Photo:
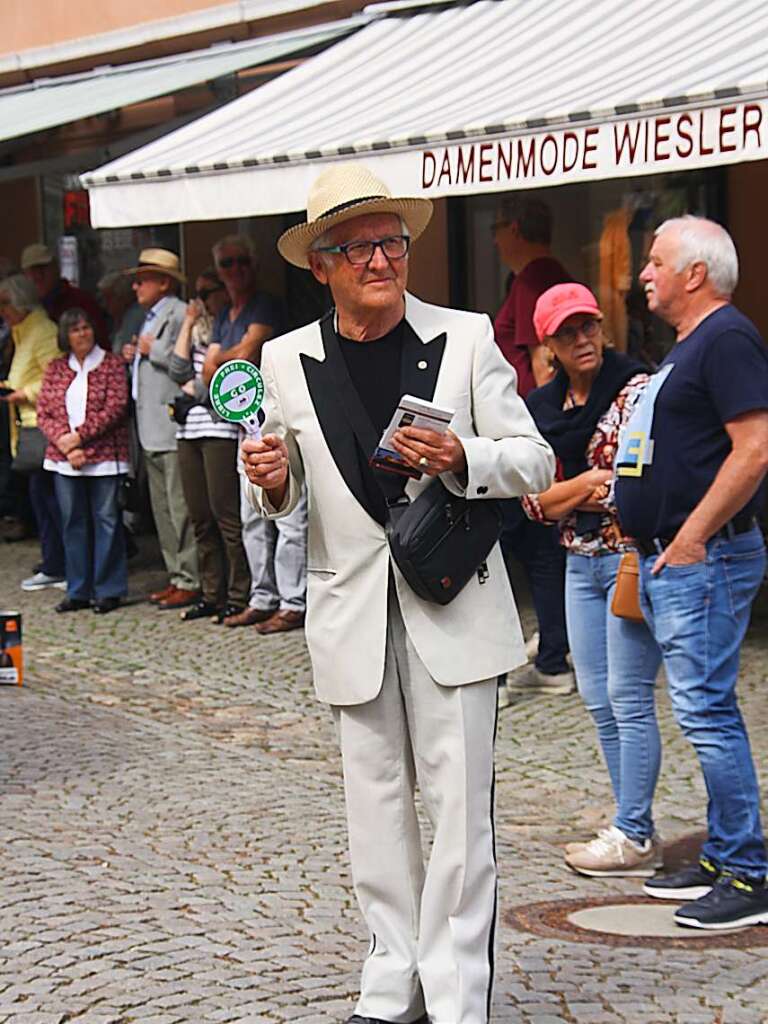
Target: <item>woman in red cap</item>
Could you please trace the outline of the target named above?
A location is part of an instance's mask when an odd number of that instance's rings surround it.
[[[545,492],[522,499],[527,513],[537,521],[558,525],[567,556],[566,587],[566,622],[579,692],[595,722],[617,805],[613,824],[589,842],[567,845],[565,863],[579,873],[594,876],[651,876],[662,861],[661,844],[653,829],[652,803],[661,757],[654,688],[661,654],[646,624],[614,616],[610,609],[621,554],[632,548],[632,541],[625,537],[610,501],[610,484],[619,433],[648,378],[645,366],[607,347],[601,324],[602,314],[593,293],[581,284],[569,283],[554,286],[541,295],[535,307],[534,324],[539,340],[550,349],[559,367],[553,381],[529,394],[527,402],[538,427],[555,452],[558,462],[556,482]]]

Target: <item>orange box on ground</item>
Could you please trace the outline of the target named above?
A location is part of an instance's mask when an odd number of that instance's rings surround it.
[[[22,685],[23,677],[23,659],[21,613],[14,611],[0,611],[0,685]]]

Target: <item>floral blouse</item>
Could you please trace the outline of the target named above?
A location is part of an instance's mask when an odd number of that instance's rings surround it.
[[[618,520],[611,492],[604,502],[606,511],[601,517],[599,529],[581,534],[576,533],[576,511],[570,512],[558,521],[548,520],[544,515],[537,495],[528,495],[521,498],[524,511],[531,520],[559,527],[561,544],[569,551],[578,554],[592,556],[625,551],[633,547],[633,542],[624,535]],[[636,401],[650,379],[647,373],[639,373],[631,378],[617,395],[612,404],[599,420],[586,451],[587,467],[613,470],[614,459],[618,446],[619,433],[628,420]],[[561,462],[558,458],[555,482],[564,480]]]

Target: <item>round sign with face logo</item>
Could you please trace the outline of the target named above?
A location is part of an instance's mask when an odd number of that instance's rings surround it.
[[[257,414],[262,405],[265,391],[262,377],[257,367],[251,362],[244,360],[231,360],[219,366],[210,383],[209,393],[212,406],[218,415],[226,421],[241,425],[249,433],[255,432],[259,426]]]

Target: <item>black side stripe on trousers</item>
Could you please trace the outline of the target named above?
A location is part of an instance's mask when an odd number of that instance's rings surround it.
[[[496,928],[498,909],[498,868],[496,846],[496,830],[494,809],[495,803],[495,787],[496,781],[494,756],[489,810],[492,834],[492,848],[494,868],[496,872],[496,884],[494,890],[494,898],[493,913],[489,938],[488,954],[489,972],[489,977],[486,1001],[486,1020],[490,1021],[494,976],[494,968],[495,960],[494,953]],[[497,734],[499,713],[497,701],[494,723],[493,736],[493,749],[495,752],[495,745]]]

